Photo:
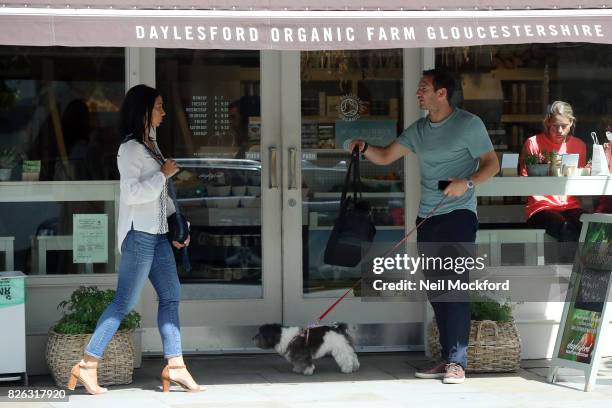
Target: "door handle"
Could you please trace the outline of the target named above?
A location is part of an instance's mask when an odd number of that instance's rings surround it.
[[[288,148],[289,158],[289,182],[288,189],[293,190],[297,189],[296,182],[297,176],[296,172],[297,172],[297,148]]]
[[[269,167],[268,171],[269,177],[269,181],[268,186],[270,189],[274,188],[274,189],[278,188],[277,165],[277,147],[269,147]]]

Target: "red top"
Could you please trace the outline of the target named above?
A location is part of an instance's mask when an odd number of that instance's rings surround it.
[[[543,132],[527,139],[523,147],[523,151],[519,167],[519,176],[527,176],[527,171],[523,158],[525,154],[539,154],[545,151],[548,152],[555,151],[559,154],[570,153],[575,154],[579,154],[579,167],[584,167],[586,162],[586,146],[584,142],[574,136],[570,136],[565,143],[558,144],[549,139]],[[528,219],[539,211],[544,210],[562,211],[581,207],[580,201],[577,197],[571,196],[563,196],[555,195],[553,196],[530,196],[525,207],[525,214]]]

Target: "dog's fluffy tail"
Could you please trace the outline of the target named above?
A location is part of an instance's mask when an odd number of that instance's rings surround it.
[[[332,330],[344,336],[352,347],[354,347],[354,339],[349,331],[348,325],[345,323],[339,323],[337,322],[332,325]]]
[[[348,325],[345,323],[337,323],[337,322],[333,324],[333,330],[344,335],[348,334]]]

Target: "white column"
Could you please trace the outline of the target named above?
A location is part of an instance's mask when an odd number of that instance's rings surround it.
[[[420,79],[424,64],[422,50],[418,49],[404,49],[403,77],[404,121],[404,129],[421,117],[422,113],[417,103],[416,96],[417,85]],[[420,198],[420,172],[417,159],[412,153],[406,157],[404,165],[405,183],[405,213],[406,233],[414,227],[414,222],[418,213],[418,206]],[[416,235],[413,235],[409,241],[416,242]]]
[[[419,110],[415,97],[416,89],[423,70],[435,68],[435,49],[427,48],[417,50],[412,50],[415,54],[414,59],[417,60],[417,54],[420,58],[420,69],[416,73],[416,66],[413,72],[419,78],[410,78],[413,80],[412,93],[410,96],[414,102],[414,103],[409,106],[414,106],[412,111],[414,120],[424,116],[427,112]],[[423,329],[423,336],[425,348],[425,353],[427,356],[431,356],[427,341],[428,333],[428,327],[434,315],[433,309],[427,301],[423,303],[424,314]],[[410,179],[410,183],[414,183],[411,190],[405,190],[410,192],[415,197],[420,197],[420,176],[416,179]],[[418,210],[418,200],[416,204],[415,217]],[[414,167],[418,167],[418,163],[414,160]],[[410,104],[406,101],[405,106]],[[416,235],[413,240],[416,241]]]
[[[152,87],[155,87],[155,48],[141,48],[129,47],[125,49],[125,86],[126,92],[132,87],[139,84],[145,84]]]

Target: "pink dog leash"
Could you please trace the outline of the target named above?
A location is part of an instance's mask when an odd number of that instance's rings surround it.
[[[316,322],[311,324],[307,326],[306,333],[306,343],[308,339],[308,332],[310,328],[321,326],[321,323],[326,316],[361,282],[363,278],[359,278],[351,288],[350,288],[329,307],[321,314]],[[440,207],[447,197],[445,194],[435,207],[431,210],[429,212],[424,219],[413,228],[395,245],[389,250],[383,254],[383,258],[384,257],[391,253],[410,237],[423,223],[429,219],[436,210]]]

